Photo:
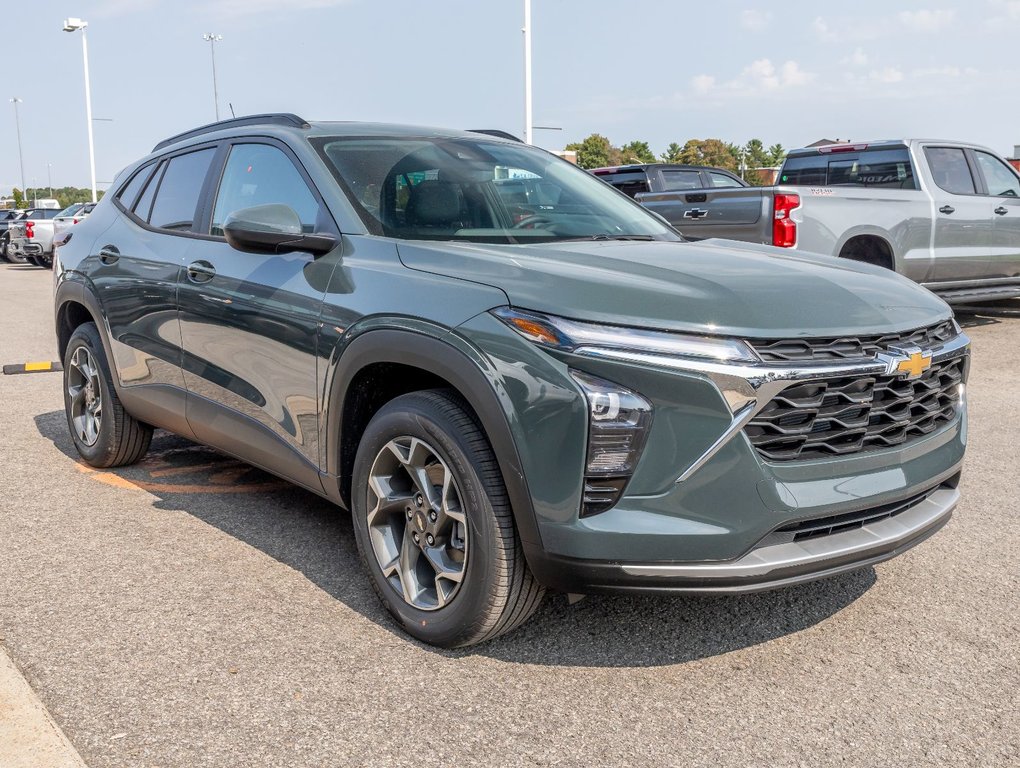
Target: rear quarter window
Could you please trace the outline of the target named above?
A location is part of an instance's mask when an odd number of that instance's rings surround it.
[[[868,150],[850,153],[815,154],[788,158],[780,175],[779,184],[798,186],[850,186],[914,190],[918,188],[908,150],[904,148],[879,150]]]

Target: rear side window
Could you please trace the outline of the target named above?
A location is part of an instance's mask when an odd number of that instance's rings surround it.
[[[137,171],[125,185],[121,189],[117,196],[123,206],[129,210],[131,210],[154,167],[154,164],[150,164]]]
[[[215,152],[214,147],[170,158],[158,187],[148,221],[152,226],[181,232],[194,232],[195,216],[199,198],[207,173]]]
[[[710,181],[713,187],[722,188],[741,187],[742,185],[739,181],[728,175],[716,172],[709,172]]]
[[[1012,197],[1020,197],[1020,179],[1015,172],[998,158],[986,152],[976,151],[975,155],[991,196]]]
[[[851,186],[914,190],[918,188],[908,150],[904,148],[868,150],[848,153],[822,153],[788,158],[783,167],[779,183],[798,186]]]
[[[144,221],[148,221],[153,199],[166,165],[165,161],[158,166],[133,209],[136,216]]]
[[[935,183],[942,189],[953,194],[970,195],[976,194],[976,187],[963,149],[959,148],[931,147],[926,147],[925,152]]]
[[[689,170],[663,170],[661,173],[665,191],[671,191],[691,189],[700,189],[703,185],[701,179],[700,172]]]

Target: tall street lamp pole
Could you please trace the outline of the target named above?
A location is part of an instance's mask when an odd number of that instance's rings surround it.
[[[215,44],[223,39],[222,35],[211,33],[204,33],[202,39],[210,43],[214,94],[215,118],[218,123],[220,119],[218,104],[218,93],[215,56]]]
[[[79,18],[69,18],[64,20],[63,31],[71,33],[80,30],[82,34],[82,43],[85,81],[86,114],[87,123],[90,167],[92,202],[97,202],[97,191],[94,146],[92,110],[86,29],[89,23]]]
[[[20,169],[21,173],[22,193],[27,194],[25,183],[24,167],[21,135],[20,128],[20,118],[18,105],[24,101],[18,97],[14,97],[9,100],[14,106],[16,121],[16,126],[18,142]]]
[[[526,144],[532,144],[533,119],[532,110],[532,55],[531,32],[531,0],[524,0],[524,25],[523,29],[524,39],[525,73],[525,115],[524,140]]]

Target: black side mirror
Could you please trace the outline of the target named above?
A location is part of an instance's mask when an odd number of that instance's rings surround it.
[[[303,232],[300,217],[291,207],[283,204],[268,204],[238,210],[228,215],[223,225],[224,235],[229,245],[235,249],[244,252],[267,254],[275,254],[293,251],[302,251],[317,255],[325,254],[337,246],[337,240],[333,235],[321,233],[308,234]]]

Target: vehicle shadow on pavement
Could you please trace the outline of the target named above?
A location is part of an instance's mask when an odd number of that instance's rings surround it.
[[[981,305],[958,305],[953,308],[958,322],[964,328],[968,328],[980,326],[997,324],[1002,321],[998,318],[1020,318],[1020,300],[1014,299],[988,303]]]
[[[480,646],[456,651],[441,651],[419,644],[422,649],[453,659],[476,655],[512,662],[558,666],[636,667],[670,665],[719,655],[793,634],[827,619],[862,596],[877,580],[873,567],[822,581],[772,592],[738,596],[591,596],[572,606],[563,595],[550,594],[537,614],[519,630]],[[378,601],[362,569],[348,515],[328,501],[209,448],[157,430],[148,456],[135,466],[96,471],[81,464],[69,436],[63,410],[35,416],[38,431],[94,481],[126,489],[143,490],[156,496],[153,508],[190,514],[303,574],[311,583],[407,643],[414,643],[391,620]]]

